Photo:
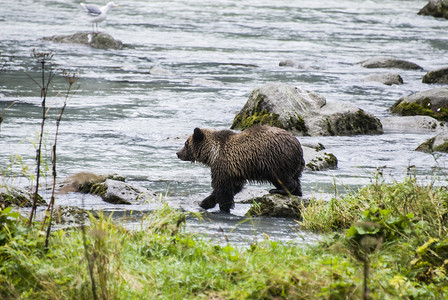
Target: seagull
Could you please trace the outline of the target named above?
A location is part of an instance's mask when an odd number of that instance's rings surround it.
[[[113,7],[117,7],[119,6],[112,2],[110,2],[105,5],[106,6],[100,7],[94,4],[79,3],[84,9],[87,14],[90,18],[90,20],[88,20],[92,23],[93,29],[93,33],[98,33],[98,23],[102,22],[107,18],[107,14]],[[95,25],[96,27],[96,32],[95,29]]]

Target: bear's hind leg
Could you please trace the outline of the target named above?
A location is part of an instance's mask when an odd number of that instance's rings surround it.
[[[281,182],[280,180],[272,180],[271,183],[277,188],[269,190],[269,193],[272,194],[288,195],[288,192],[283,188],[285,187]]]
[[[279,181],[274,181],[272,182],[276,188],[277,189],[273,189],[269,190],[269,193],[273,194],[288,195],[293,194],[291,195],[300,196],[301,198],[302,194],[300,180],[287,180],[281,181],[283,180],[277,180]]]
[[[208,209],[215,207],[217,202],[216,201],[216,197],[214,192],[212,192],[212,194],[207,197],[203,200],[202,199],[201,203],[198,205],[202,208],[207,210]]]

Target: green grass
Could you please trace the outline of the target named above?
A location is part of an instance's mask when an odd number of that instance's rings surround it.
[[[316,201],[303,210],[303,227],[322,232],[331,232],[323,242],[312,246],[297,245],[266,240],[245,248],[238,248],[231,244],[220,246],[210,243],[207,238],[185,232],[184,225],[187,216],[166,206],[162,209],[148,214],[142,221],[141,230],[128,230],[112,219],[103,216],[91,217],[91,225],[85,229],[85,243],[91,266],[93,281],[90,276],[82,229],[58,230],[52,234],[48,250],[43,249],[45,234],[39,230],[39,223],[28,229],[18,214],[8,209],[0,213],[0,299],[94,299],[93,282],[97,299],[360,299],[364,297],[363,284],[366,266],[369,299],[445,299],[448,294],[447,270],[448,266],[448,191],[429,185],[421,186],[412,178],[399,183],[370,185],[341,199],[326,202]]]

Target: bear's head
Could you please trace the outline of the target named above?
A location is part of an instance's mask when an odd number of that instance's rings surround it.
[[[200,157],[206,153],[202,153],[202,149],[206,136],[206,132],[199,128],[195,128],[193,133],[186,141],[183,148],[178,151],[177,154],[178,158],[184,161],[188,161],[195,162],[195,161],[204,162],[204,157]]]

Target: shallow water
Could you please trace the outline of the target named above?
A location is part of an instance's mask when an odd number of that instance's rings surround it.
[[[422,76],[428,71],[445,65],[448,49],[447,20],[416,15],[427,1],[356,1],[352,0],[326,1],[203,1],[153,1],[133,0],[120,2],[99,29],[124,42],[124,50],[98,50],[79,45],[58,44],[42,41],[42,37],[90,30],[91,26],[83,17],[78,1],[61,1],[2,0],[0,12],[0,39],[1,59],[8,62],[0,76],[0,113],[14,101],[19,101],[5,113],[0,133],[0,165],[2,173],[9,169],[17,173],[11,181],[24,185],[28,182],[20,174],[20,164],[16,162],[10,169],[11,155],[20,155],[29,172],[34,172],[34,146],[41,116],[39,89],[27,75],[39,80],[39,67],[30,56],[32,49],[54,52],[53,67],[79,73],[79,88],[70,99],[61,124],[58,142],[58,178],[81,171],[101,173],[119,173],[132,182],[166,195],[170,203],[189,211],[198,211],[196,204],[211,191],[209,170],[201,165],[182,162],[174,155],[195,127],[228,128],[254,88],[269,82],[283,82],[320,93],[329,101],[342,101],[351,103],[381,118],[389,115],[388,109],[399,97],[434,87],[421,83]],[[303,175],[303,189],[306,196],[340,192],[368,184],[379,167],[387,180],[400,180],[411,171],[424,181],[447,172],[448,160],[446,155],[434,156],[413,151],[417,146],[436,133],[388,131],[382,135],[338,137],[300,137],[301,142],[320,142],[339,159],[339,169],[316,172],[306,171]],[[242,242],[266,231],[272,239],[301,241],[296,224],[293,220],[273,219],[256,220],[255,225],[244,222],[231,231],[243,218],[247,205],[239,204],[231,217],[213,213],[207,215],[212,222],[189,222],[189,229],[218,237],[223,232]],[[373,56],[392,56],[417,63],[426,69],[414,71],[390,70],[403,76],[405,84],[398,86],[387,86],[362,80],[369,75],[389,71],[362,68],[355,63]],[[55,94],[66,91],[67,83],[57,75],[53,82],[50,105],[59,107],[64,97]],[[55,114],[51,112],[46,127],[47,154],[53,141]],[[72,195],[57,197],[58,204],[80,205],[79,199]],[[111,205],[89,198],[84,205],[112,210]],[[303,68],[279,67],[279,61],[289,59],[302,63]],[[250,184],[245,192],[261,193],[270,187]],[[145,210],[149,207],[118,207],[122,209]],[[43,184],[50,186],[49,176]]]

